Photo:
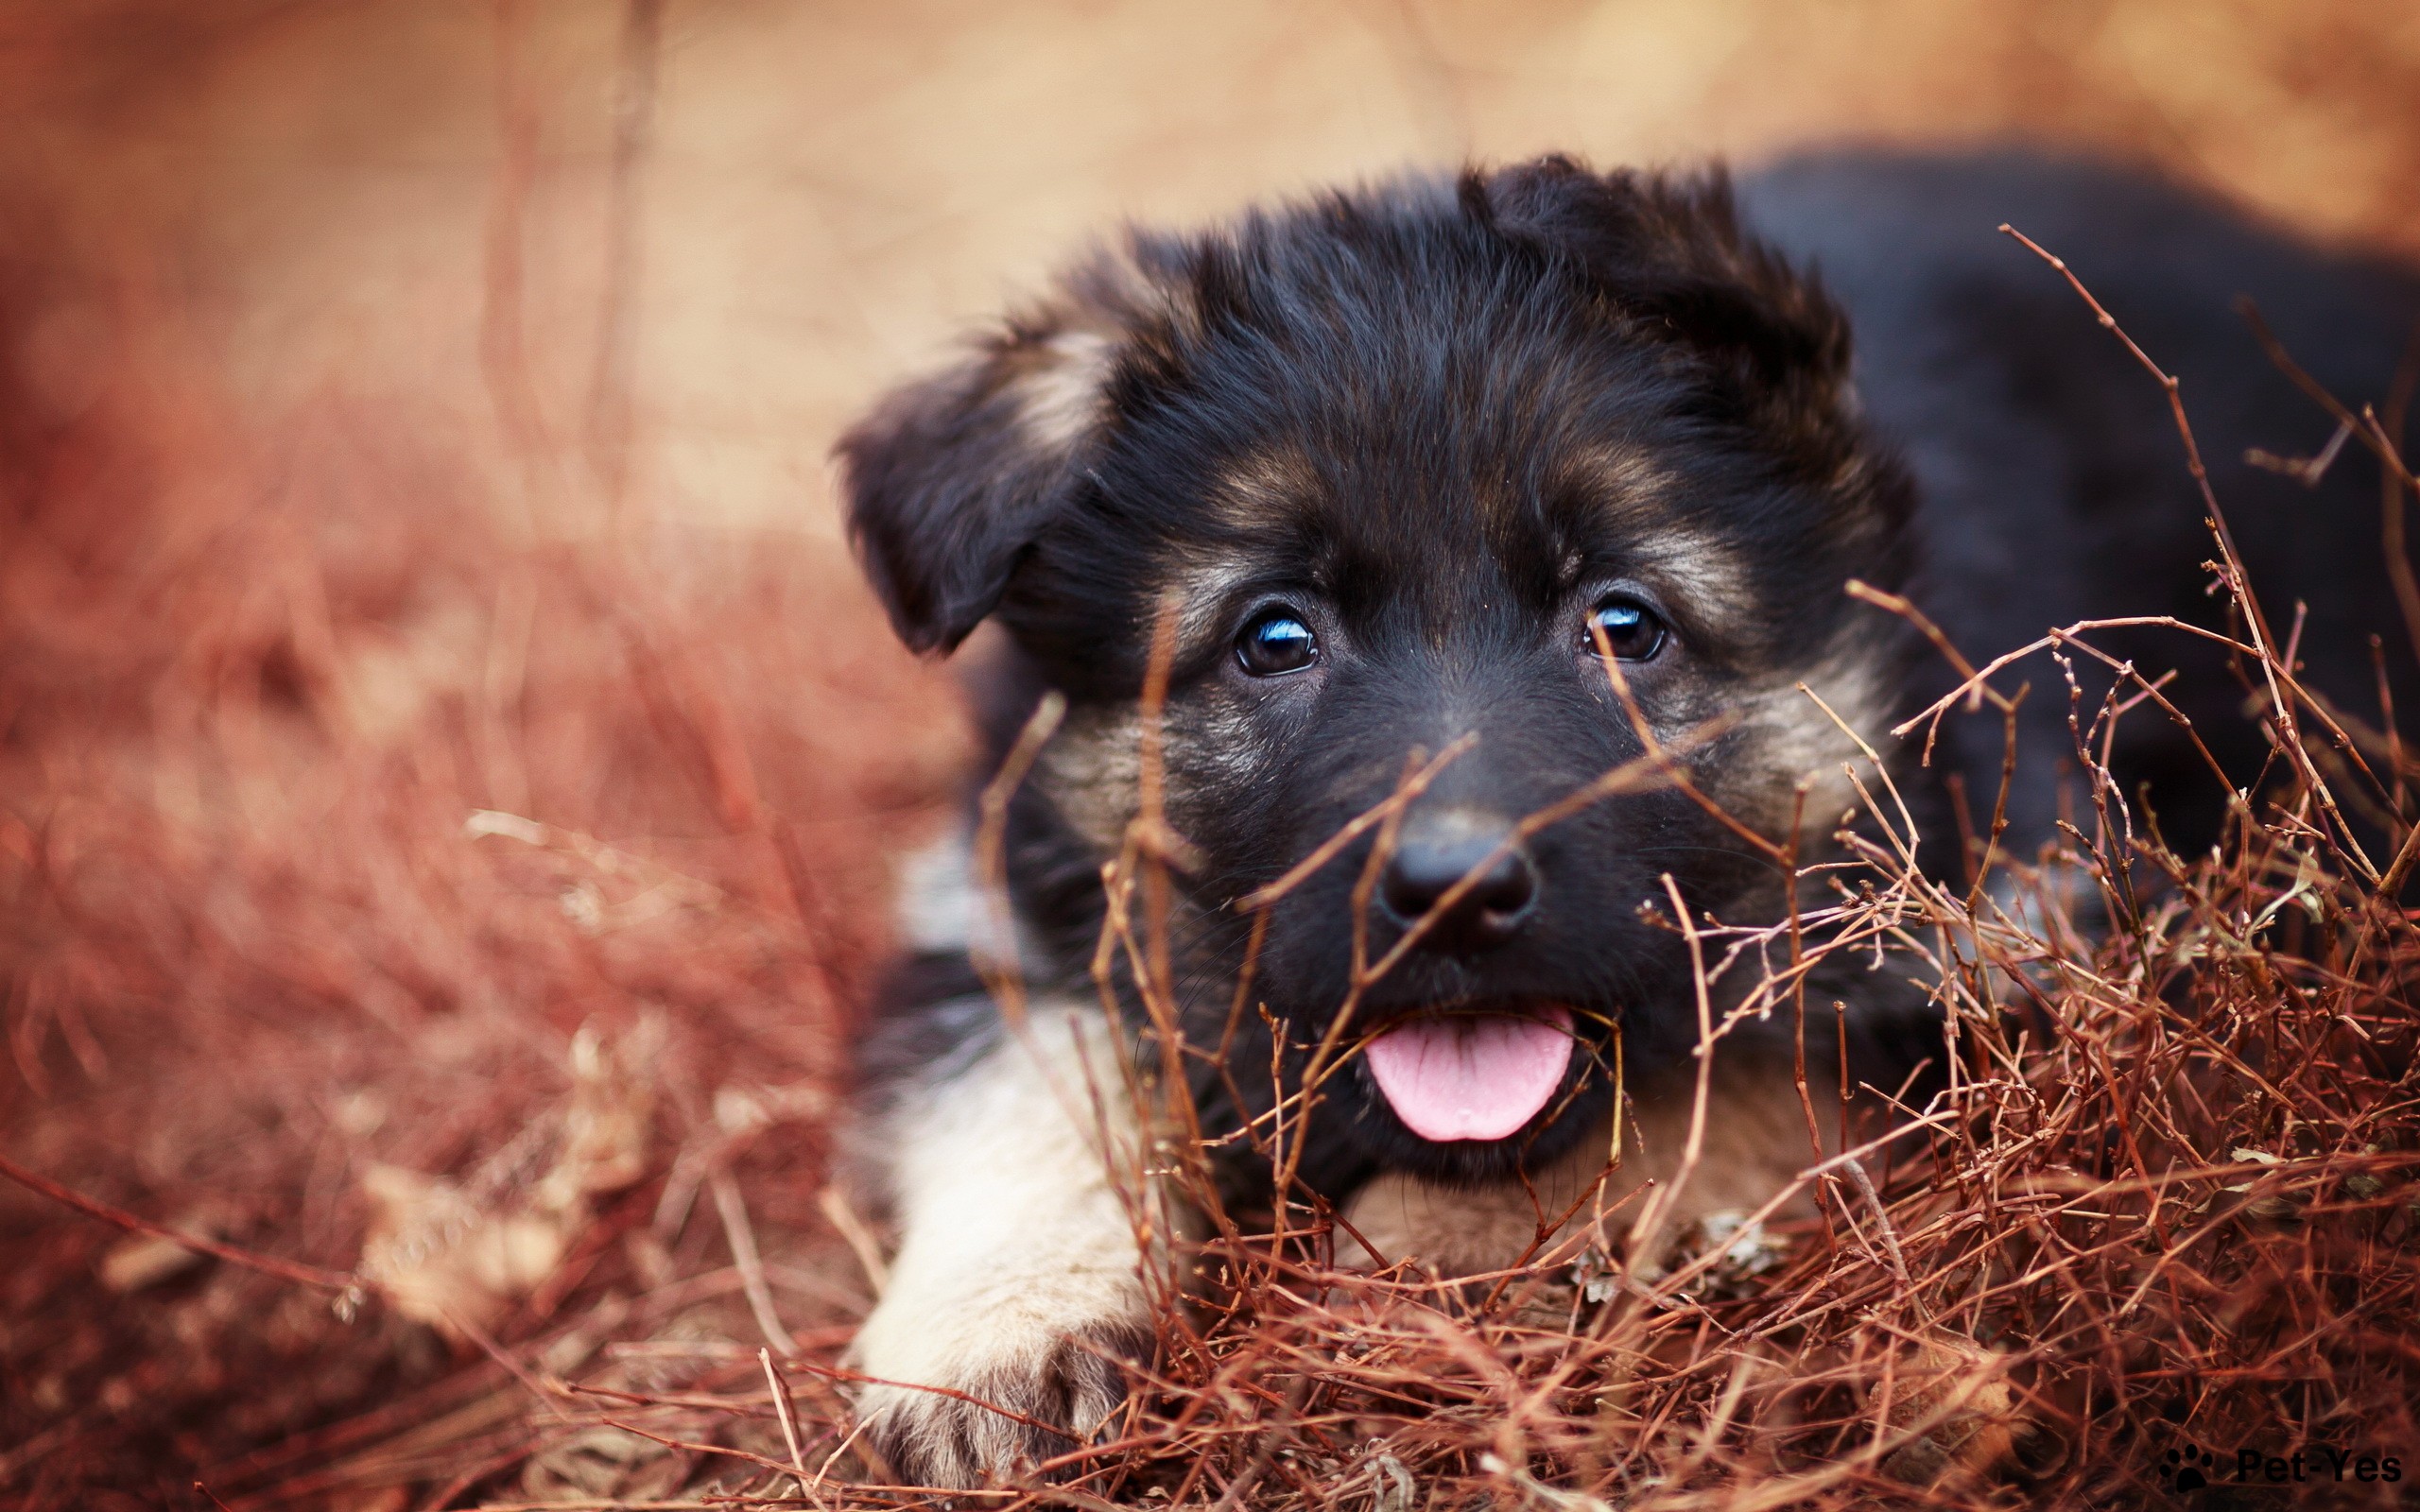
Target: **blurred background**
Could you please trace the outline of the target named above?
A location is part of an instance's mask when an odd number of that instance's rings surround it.
[[[2420,13],[2355,0],[1834,0],[1258,3],[816,4],[749,0],[457,4],[441,0],[224,0],[209,6],[40,0],[12,7],[5,67],[11,188],[13,255],[67,275],[147,276],[164,284],[246,416],[269,420],[318,394],[394,389],[441,404],[480,440],[544,438],[643,506],[721,525],[829,532],[824,454],[865,398],[1119,217],[1190,220],[1256,198],[1422,164],[1568,149],[1610,164],[1744,159],[1841,137],[1941,142],[2015,135],[2150,159],[2324,234],[2420,245]],[[89,312],[52,311],[31,359],[46,390],[74,387],[72,373]]]
[[[233,1505],[430,1506],[504,1477],[533,1493],[633,1494],[667,1472],[641,1452],[535,1459],[490,1344],[630,1372],[687,1338],[704,1359],[771,1331],[836,1345],[868,1296],[851,1213],[827,1196],[824,1131],[851,1021],[881,965],[892,859],[944,821],[968,749],[949,679],[895,649],[845,558],[825,458],[854,413],[1120,217],[1179,220],[1395,167],[1576,150],[1604,164],[1748,160],[1821,142],[2023,140],[2149,161],[2321,237],[2420,251],[2420,8],[2344,0],[1674,0],[788,3],[785,0],[18,0],[0,15],[0,1155],[145,1215],[377,1283],[350,1318],[305,1288],[133,1237],[0,1185],[0,1497],[37,1506],[175,1505],[198,1473]]]

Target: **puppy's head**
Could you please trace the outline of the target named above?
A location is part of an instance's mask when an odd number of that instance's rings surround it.
[[[1697,919],[1762,922],[1786,896],[1780,870],[1736,825],[1786,846],[1793,823],[1820,835],[1840,819],[1846,733],[1883,715],[1896,637],[1842,593],[1852,576],[1889,586],[1904,576],[1910,491],[1851,417],[1844,321],[1818,288],[1738,232],[1722,182],[1594,173],[1555,158],[1511,169],[1324,198],[1191,237],[1132,236],[942,375],[900,392],[841,443],[853,527],[875,586],[910,645],[946,649],[995,616],[1029,665],[1071,704],[1028,799],[1061,843],[1020,851],[1028,907],[1098,918],[1094,868],[1136,813],[1143,687],[1162,604],[1177,606],[1166,718],[1167,813],[1198,859],[1184,881],[1190,969],[1221,1016],[1249,919],[1239,904],[1393,791],[1410,765],[1468,741],[1390,828],[1368,831],[1272,907],[1253,990],[1300,1053],[1353,1005],[1333,1106],[1371,1155],[1434,1175],[1481,1176],[1553,1153],[1604,1109],[1604,1050],[1617,1025],[1632,1067],[1687,1049],[1697,1032],[1688,945],[1670,925],[1667,874]],[[1530,822],[1655,743],[1676,753],[1689,783],[1654,782]],[[1385,976],[1354,989],[1356,938],[1368,961],[1416,936]]]

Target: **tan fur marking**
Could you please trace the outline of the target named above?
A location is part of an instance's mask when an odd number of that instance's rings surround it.
[[[1541,1244],[1540,1228],[1581,1197],[1605,1169],[1611,1147],[1611,1123],[1602,1124],[1570,1154],[1532,1177],[1530,1190],[1515,1179],[1475,1190],[1447,1187],[1394,1172],[1375,1178],[1350,1201],[1346,1218],[1388,1262],[1409,1257],[1442,1279],[1488,1274],[1510,1267],[1535,1246],[1533,1260],[1565,1261],[1589,1243],[1607,1243],[1626,1234],[1648,1199],[1643,1195],[1622,1202],[1651,1178],[1668,1188],[1681,1165],[1692,1112],[1694,1082],[1685,1074],[1639,1094],[1634,1124],[1625,1128],[1622,1164],[1605,1180],[1601,1198],[1583,1204],[1574,1219]],[[1733,1055],[1719,1058],[1710,1088],[1704,1140],[1699,1161],[1657,1227],[1666,1245],[1709,1212],[1755,1211],[1816,1160],[1789,1064]],[[1810,1210],[1803,1195],[1786,1206],[1779,1216],[1796,1216]],[[1825,1100],[1818,1096],[1819,1127],[1832,1121]]]
[[[1199,333],[1199,315],[1185,292],[1139,266],[1139,249],[1132,245],[1103,249],[1060,276],[1051,294],[1020,325],[1028,335],[1011,344],[1010,355],[1019,369],[1012,382],[1023,409],[1027,434],[1043,451],[1064,452],[1086,439],[1103,418],[1107,385],[1121,352],[1133,344],[1164,341],[1170,333]]]
[[[1231,527],[1247,530],[1266,525],[1299,502],[1315,494],[1321,483],[1307,457],[1292,447],[1259,450],[1225,469],[1211,493],[1215,517]]]
[[[1122,844],[1128,826],[1139,811],[1141,713],[1137,704],[1084,708],[1074,713],[1043,750],[1035,778],[1071,825],[1103,856],[1114,854]]]
[[[1045,361],[1018,382],[1027,431],[1038,447],[1052,452],[1070,451],[1088,437],[1103,417],[1103,391],[1115,358],[1115,346],[1110,338],[1095,331],[1076,329],[1061,332],[1043,344]]]
[[[1633,557],[1640,575],[1648,583],[1672,597],[1674,607],[1684,617],[1693,616],[1721,634],[1748,598],[1747,578],[1732,553],[1712,540],[1675,528],[1660,532],[1651,542],[1638,549]]]
[[[1706,535],[1673,521],[1670,504],[1680,481],[1647,450],[1599,445],[1585,452],[1564,471],[1565,478],[1596,496],[1603,512],[1642,537],[1630,563],[1647,584],[1670,596],[1672,608],[1720,631],[1745,598],[1747,576],[1732,552]]]
[[[1120,331],[1131,335],[1146,325],[1158,325],[1166,335],[1195,341],[1203,335],[1201,310],[1186,288],[1145,268],[1146,254],[1138,241],[1131,236],[1120,246],[1103,249],[1075,268],[1062,283],[1083,307],[1114,321]]]
[[[1638,448],[1598,445],[1585,449],[1559,472],[1568,484],[1582,487],[1598,496],[1605,508],[1623,521],[1646,524],[1655,524],[1659,503],[1668,498],[1676,483],[1674,475],[1657,462],[1651,453]]]
[[[1231,627],[1224,617],[1230,598],[1248,577],[1248,568],[1226,558],[1199,557],[1177,563],[1172,570],[1170,586],[1177,594],[1180,607],[1177,631],[1181,652],[1192,649],[1210,637],[1226,633]]]
[[[1787,826],[1796,782],[1812,780],[1804,812],[1805,838],[1810,845],[1831,832],[1856,795],[1843,765],[1855,765],[1867,774],[1869,790],[1881,795],[1857,742],[1859,738],[1879,754],[1895,743],[1886,729],[1887,697],[1873,666],[1854,649],[1837,649],[1803,676],[1782,679],[1739,701],[1747,728],[1758,734],[1762,820],[1776,840]]]

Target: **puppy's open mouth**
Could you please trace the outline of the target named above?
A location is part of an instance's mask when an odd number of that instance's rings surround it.
[[[1364,1047],[1368,1069],[1392,1111],[1414,1135],[1434,1142],[1499,1140],[1516,1133],[1547,1104],[1561,1085],[1573,1050],[1572,1015],[1562,1005],[1538,1003],[1511,1011],[1411,1017],[1385,1030]]]

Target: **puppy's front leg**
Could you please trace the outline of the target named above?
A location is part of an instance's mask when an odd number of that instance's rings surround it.
[[[1135,1170],[1139,1129],[1120,1070],[1120,1049],[1098,1010],[1045,1000],[1032,1006],[1026,1035],[1006,1035],[959,1073],[909,1088],[884,1120],[884,1162],[902,1240],[885,1293],[853,1346],[857,1368],[891,1383],[870,1388],[860,1402],[874,1445],[895,1472],[913,1483],[949,1486],[982,1485],[1021,1460],[1038,1461],[1092,1434],[1121,1401],[1125,1384],[1111,1356],[1145,1357],[1153,1334],[1136,1220],[1113,1174]],[[1146,1183],[1140,1212],[1152,1235],[1167,1233],[1154,1183]],[[988,1405],[916,1386],[947,1388]]]

